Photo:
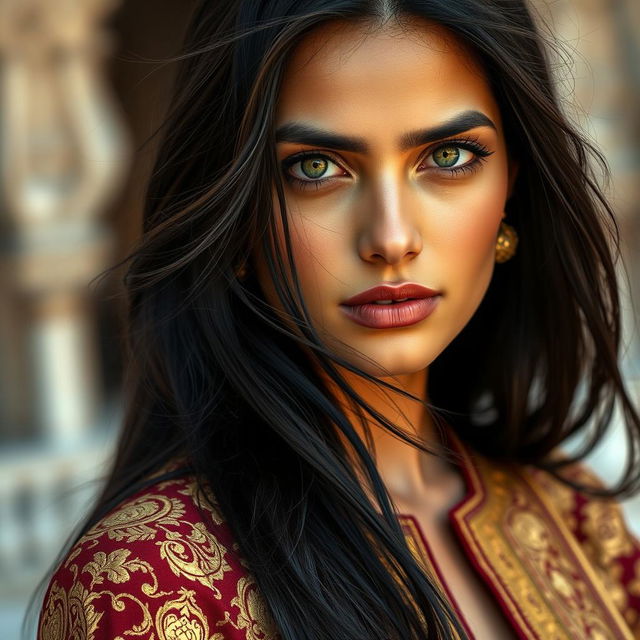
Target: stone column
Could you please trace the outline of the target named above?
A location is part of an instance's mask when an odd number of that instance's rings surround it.
[[[5,436],[17,436],[29,430],[57,444],[79,440],[92,426],[99,406],[100,365],[97,354],[91,279],[108,265],[113,238],[99,217],[123,181],[130,159],[128,136],[103,74],[102,63],[112,46],[101,22],[120,2],[105,0],[0,0],[0,255],[2,274],[0,281],[0,414]]]

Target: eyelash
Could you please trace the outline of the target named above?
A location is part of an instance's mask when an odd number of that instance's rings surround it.
[[[428,153],[422,156],[421,162],[441,148],[453,146],[471,151],[476,154],[476,158],[466,164],[459,167],[445,168],[438,169],[454,176],[461,174],[470,174],[475,172],[480,168],[480,164],[486,161],[487,157],[493,154],[487,147],[479,142],[477,138],[465,138],[461,139],[448,140],[440,144]],[[342,168],[340,162],[328,154],[309,150],[297,153],[283,160],[282,165],[285,177],[288,181],[302,190],[314,187],[318,190],[322,184],[337,177],[335,176],[313,180],[302,180],[288,173],[289,168],[308,157],[321,158],[328,160]],[[436,167],[429,167],[435,170]]]

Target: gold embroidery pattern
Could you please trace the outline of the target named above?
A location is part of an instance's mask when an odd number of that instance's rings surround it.
[[[616,501],[592,498],[580,499],[571,489],[549,474],[537,469],[531,469],[529,473],[538,485],[542,487],[549,500],[553,502],[559,513],[579,540],[583,549],[611,598],[629,626],[634,630],[636,636],[640,638],[640,621],[638,609],[631,605],[630,598],[640,596],[640,559],[636,561],[633,567],[634,578],[626,585],[622,582],[623,570],[622,559],[639,553],[640,545],[626,525],[621,507]],[[597,474],[584,464],[578,462],[567,466],[561,471],[564,476],[580,483],[603,488],[605,485]],[[571,500],[559,498],[567,494],[571,495]],[[580,512],[580,520],[575,516],[576,512]]]
[[[157,525],[163,524],[176,526],[180,526],[180,519],[184,516],[185,510],[183,503],[176,498],[168,498],[160,494],[143,496],[123,506],[111,515],[107,516],[84,535],[88,539],[97,539],[105,534],[111,539],[118,542],[132,543],[141,540],[153,540],[158,532]]]
[[[166,560],[173,573],[177,576],[183,576],[199,582],[212,590],[215,598],[220,599],[222,595],[215,583],[223,579],[225,571],[233,570],[224,557],[227,551],[206,528],[204,523],[199,522],[194,524],[188,523],[193,531],[185,538],[182,533],[167,531],[166,540],[155,542],[160,548],[160,557]]]
[[[495,463],[467,450],[456,440],[459,449],[464,455],[471,485],[469,497],[450,512],[450,518],[459,535],[475,558],[485,577],[493,586],[510,615],[520,628],[523,637],[532,640],[616,640],[633,638],[630,631],[580,547],[552,505],[546,503],[534,480],[527,481],[519,467]]]
[[[633,546],[629,538],[626,534],[626,528],[622,514],[618,505],[612,502],[590,501],[584,508],[584,513],[586,520],[583,526],[583,530],[590,540],[598,540],[598,548],[603,564],[609,565],[618,556],[630,554],[633,550]]]
[[[224,519],[218,508],[219,506],[217,500],[207,484],[200,488],[193,477],[186,478],[186,485],[184,489],[178,490],[178,493],[183,495],[188,496],[190,502],[209,513],[212,520],[215,524],[220,524],[224,522]],[[206,495],[206,501],[202,495],[203,491]]]
[[[181,588],[179,597],[165,603],[157,612],[155,625],[158,630],[158,640],[225,640],[222,634],[209,635],[209,627],[207,618],[195,602],[195,592]]]
[[[235,621],[231,617],[230,612],[225,612],[225,618],[217,622],[218,626],[229,623],[236,629],[245,631],[246,640],[267,640],[276,638],[277,634],[274,622],[266,609],[264,601],[256,590],[256,583],[252,577],[244,577],[237,581],[237,595],[231,600],[231,604],[240,610]]]
[[[88,572],[92,577],[90,588],[98,584],[103,584],[105,577],[112,583],[116,584],[128,582],[130,579],[130,572],[138,570],[153,572],[148,563],[138,560],[127,560],[131,552],[126,549],[118,549],[108,554],[100,551],[93,554],[93,560],[87,563],[83,568],[83,572]]]
[[[558,545],[554,543],[554,536],[543,514],[534,512],[529,504],[524,511],[521,507],[514,508],[512,512],[506,514],[506,531],[512,535],[511,544],[520,551],[518,555],[521,561],[531,572],[548,602],[554,602],[562,620],[562,626],[570,631],[570,637],[583,638],[612,638],[604,623],[599,617],[600,612],[589,591],[588,585]]]
[[[45,604],[41,629],[45,633],[42,637],[46,640],[93,640],[95,632],[103,613],[97,613],[91,603],[94,598],[80,583],[74,584],[68,593],[58,585],[54,583],[49,594],[48,600]]]
[[[148,640],[280,640],[279,635],[266,604],[235,542],[233,552],[207,527],[198,508],[207,505],[197,502],[197,484],[191,476],[155,484],[143,493],[128,499],[89,530],[68,553],[65,561],[52,577],[41,612],[37,640],[131,640],[137,638]],[[203,514],[211,516],[214,526],[225,522],[217,510],[209,508]],[[216,629],[222,625],[228,625],[230,636]],[[168,579],[169,574],[179,579]]]

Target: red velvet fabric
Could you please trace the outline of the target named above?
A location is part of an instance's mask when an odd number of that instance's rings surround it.
[[[220,511],[201,502],[192,476],[157,483],[135,494],[116,507],[74,545],[50,579],[39,619],[37,640],[107,640],[140,638],[158,640],[280,640],[281,636],[251,572]],[[610,640],[640,638],[640,543],[628,530],[618,503],[585,497],[539,471],[527,468],[500,467],[466,454],[464,463],[469,487],[464,500],[451,511],[452,529],[459,538],[471,563],[486,581],[507,613],[517,637],[544,640]],[[428,544],[414,518],[412,532],[403,519],[407,540],[417,557],[429,558]],[[511,598],[526,613],[526,598],[540,597],[534,613],[509,615]],[[571,469],[574,478],[599,482],[582,464]],[[584,616],[582,637],[572,636],[573,616]],[[530,546],[544,540],[553,563],[540,558],[540,550]],[[558,621],[553,635],[544,635],[552,620]],[[574,576],[569,586],[562,582],[561,575]],[[533,580],[537,566],[547,574]],[[596,611],[599,622],[588,622]],[[576,589],[575,603],[568,588]],[[518,591],[525,582],[529,591]]]

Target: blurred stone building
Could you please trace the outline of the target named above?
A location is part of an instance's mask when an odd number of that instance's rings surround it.
[[[154,145],[142,145],[160,122],[174,68],[153,61],[176,53],[193,4],[192,0],[91,0],[19,0],[0,0],[0,589],[0,635],[7,640],[16,640],[26,601],[99,488],[121,419],[120,385],[123,366],[121,324],[124,302],[120,289],[121,271],[94,280],[100,273],[123,258],[140,232],[142,196]]]
[[[158,62],[176,52],[195,0],[63,0],[0,0],[0,353],[0,627],[6,640],[14,640],[26,599],[96,492],[120,422],[123,300],[120,287],[121,270],[95,282],[91,279],[126,255],[140,232],[142,201],[156,142],[145,144],[162,119],[175,67]],[[534,0],[541,19],[562,42],[565,54],[554,62],[567,113],[589,133],[605,154],[614,175],[609,194],[618,216],[630,286],[625,307],[626,354],[623,362],[630,387],[640,402],[640,340],[638,334],[640,281],[640,4],[635,0]],[[614,478],[624,440],[617,425],[608,442],[590,460],[602,477]],[[640,535],[640,498],[625,504],[630,523]]]
[[[611,181],[606,191],[613,206],[620,231],[624,265],[619,263],[618,278],[624,293],[623,308],[624,346],[622,350],[623,370],[638,407],[640,400],[640,181],[640,41],[640,3],[635,0],[534,0],[541,21],[549,32],[559,39],[560,48],[553,60],[558,89],[564,100],[566,114],[595,141],[611,169]],[[625,444],[625,435],[619,418],[605,442],[586,459],[610,484],[619,477]],[[640,496],[626,502],[624,506],[630,523],[636,532],[640,533]],[[580,442],[576,439],[565,447],[570,450]]]

